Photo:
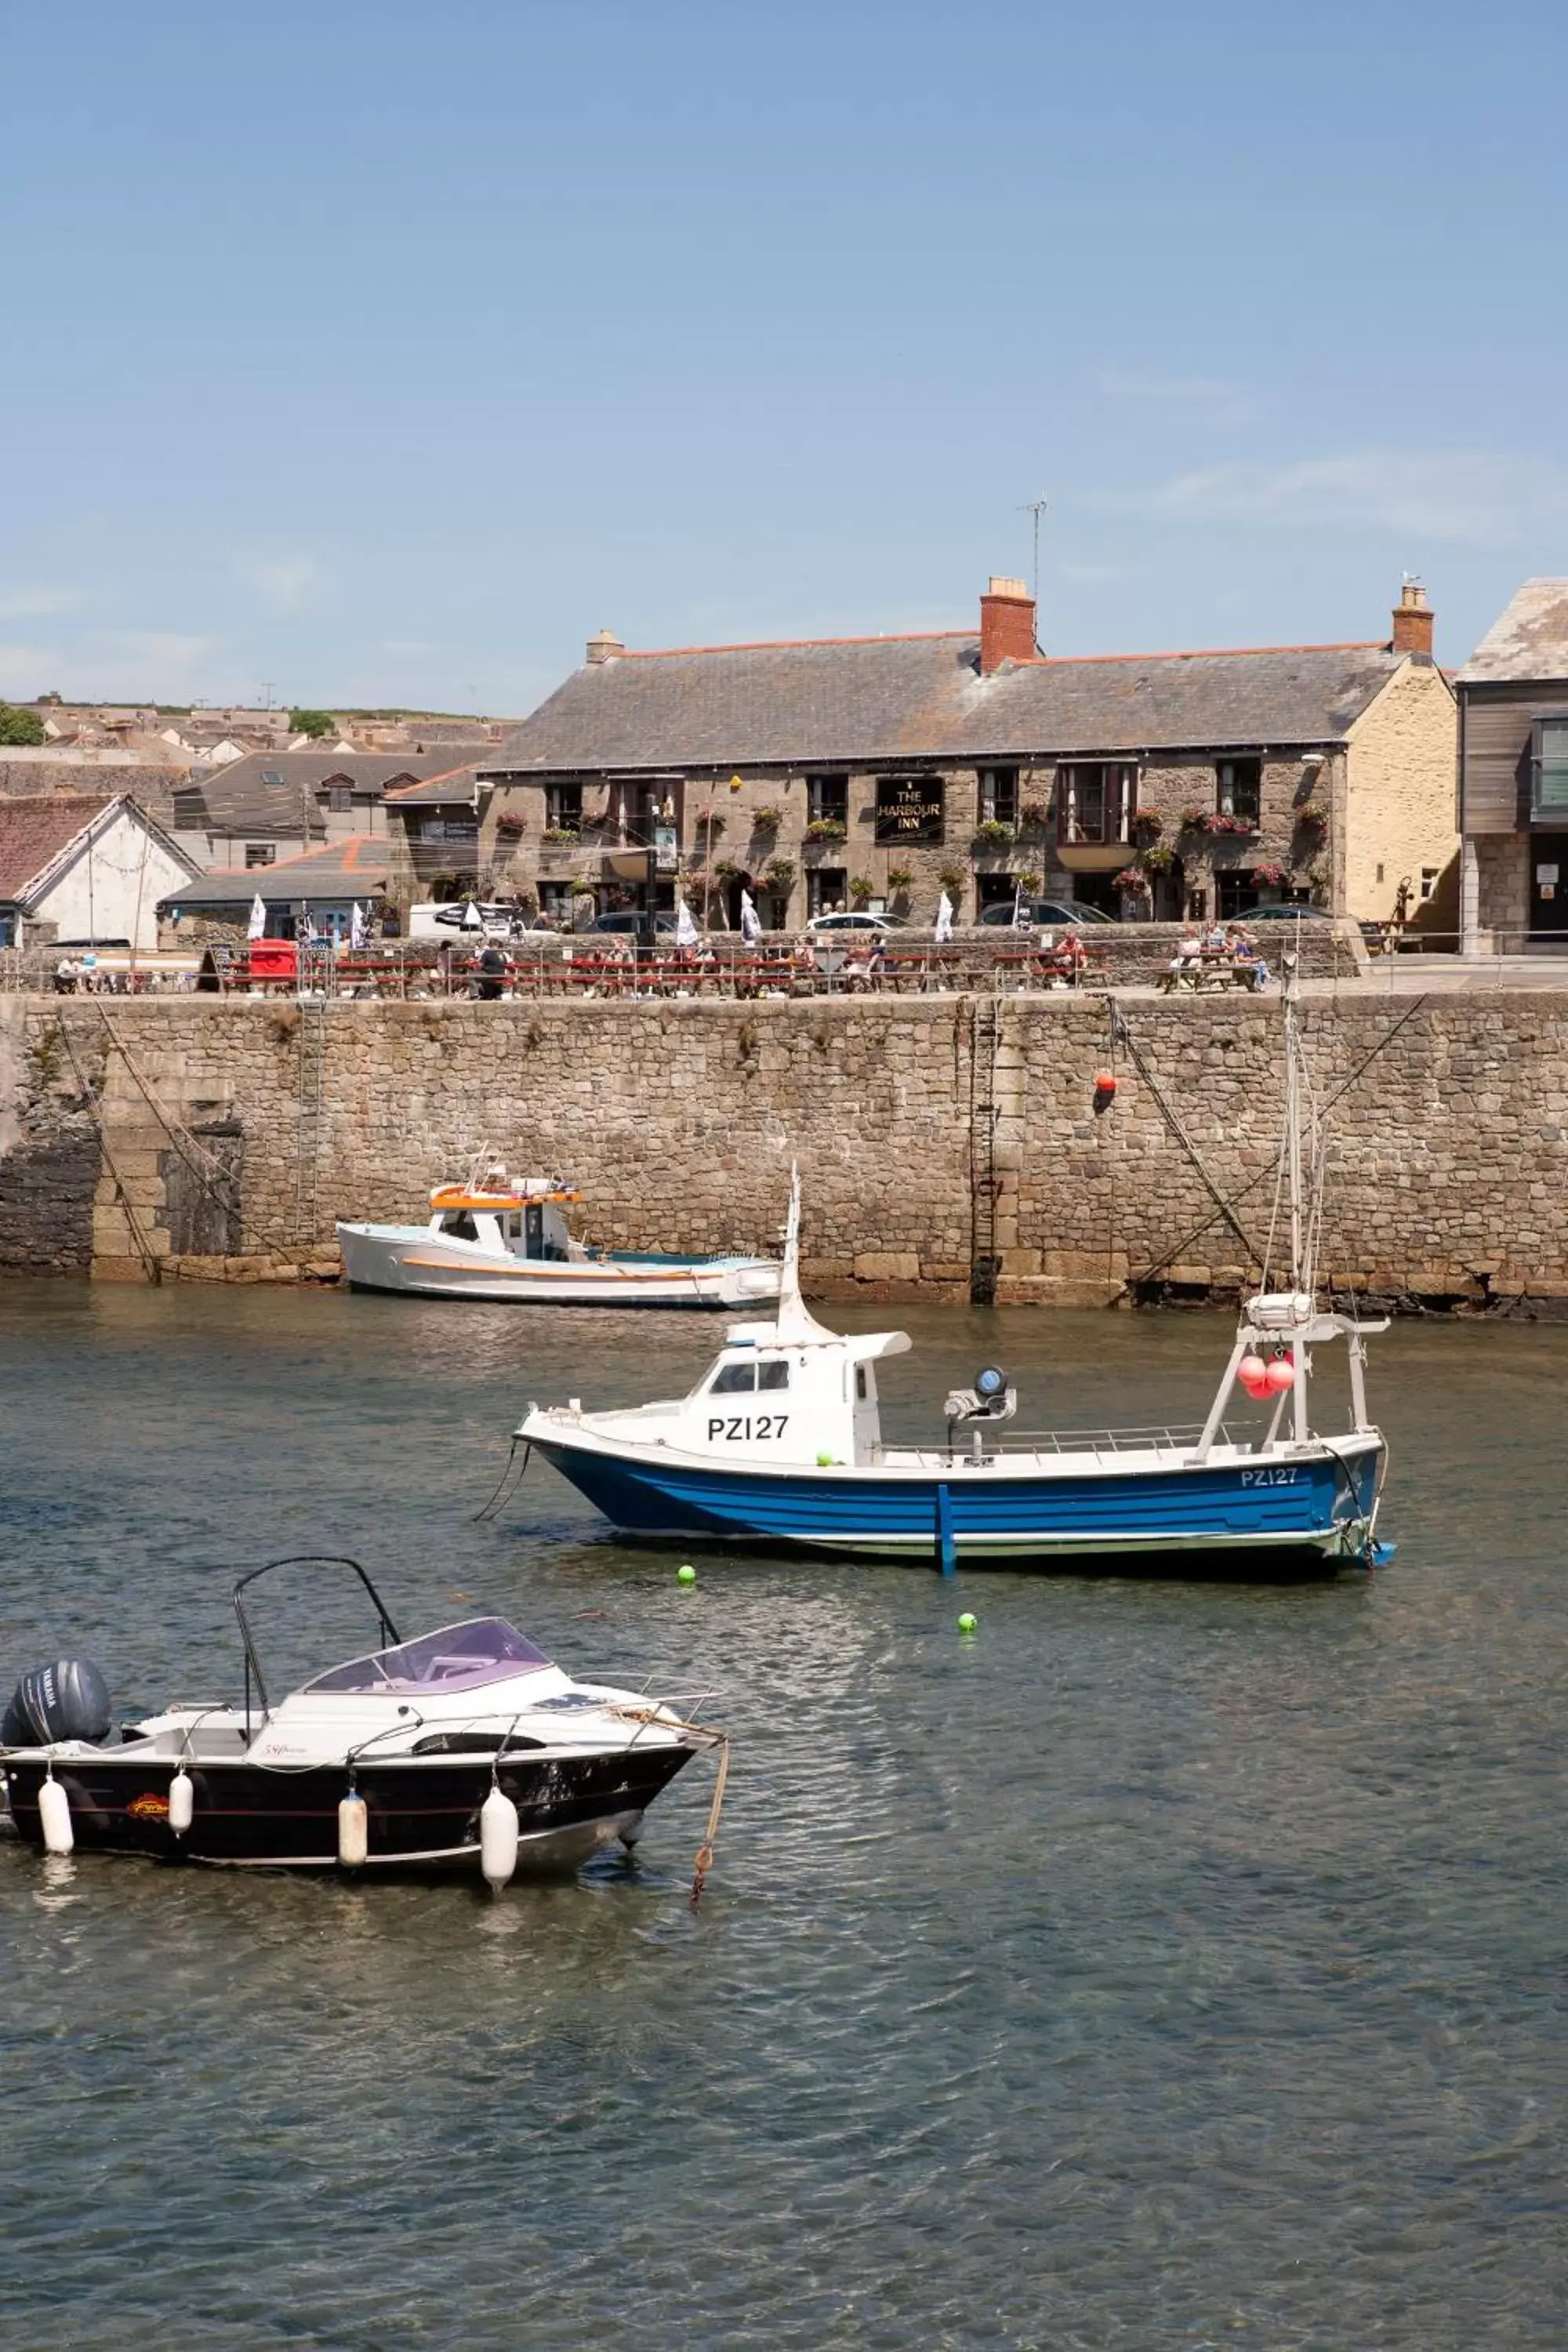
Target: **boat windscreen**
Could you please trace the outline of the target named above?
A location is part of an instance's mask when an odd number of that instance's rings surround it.
[[[307,1693],[405,1695],[420,1692],[465,1690],[549,1666],[550,1660],[505,1620],[488,1617],[454,1625],[337,1666],[303,1686]]]

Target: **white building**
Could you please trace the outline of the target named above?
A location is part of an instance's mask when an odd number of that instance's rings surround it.
[[[34,797],[0,796],[0,946],[23,946],[40,938],[75,946],[123,945],[149,953],[157,948],[157,903],[200,873],[200,867],[130,796],[58,793]]]

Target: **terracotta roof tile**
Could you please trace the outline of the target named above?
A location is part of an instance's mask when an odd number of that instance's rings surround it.
[[[54,794],[33,797],[0,796],[0,901],[12,903],[26,899],[29,887],[98,816],[114,804],[117,794]]]

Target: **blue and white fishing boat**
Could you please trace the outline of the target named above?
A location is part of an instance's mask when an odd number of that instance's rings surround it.
[[[887,1445],[880,1432],[876,1365],[910,1348],[907,1334],[838,1335],[816,1321],[799,1293],[799,1181],[794,1184],[776,1318],[731,1325],[717,1358],[687,1397],[616,1411],[531,1405],[518,1433],[626,1535],[682,1543],[752,1544],[932,1561],[947,1573],[960,1564],[1165,1566],[1183,1574],[1200,1565],[1326,1566],[1372,1558],[1385,1444],[1367,1416],[1363,1339],[1388,1327],[1318,1309],[1312,1287],[1322,1172],[1321,1122],[1311,1118],[1311,1206],[1303,1207],[1303,1080],[1291,985],[1286,1002],[1288,1107],[1281,1174],[1291,1197],[1289,1279],[1247,1299],[1211,1409],[1203,1425],[1009,1435],[1017,1396],[996,1367],[946,1399],[946,1437],[924,1448]],[[1342,1339],[1348,1349],[1349,1416],[1314,1424],[1311,1350]]]

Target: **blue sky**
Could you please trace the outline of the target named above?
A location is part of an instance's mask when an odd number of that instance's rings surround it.
[[[1040,636],[1058,652],[1377,637],[1404,568],[1427,580],[1444,659],[1461,659],[1522,577],[1568,569],[1562,101],[1568,17],[1548,5],[1170,6],[745,5],[437,0],[14,0],[0,33],[7,331],[0,385],[0,693],[293,698],[527,710],[604,623],[637,646],[965,625],[988,572],[1030,570],[1029,499],[1044,496]]]

